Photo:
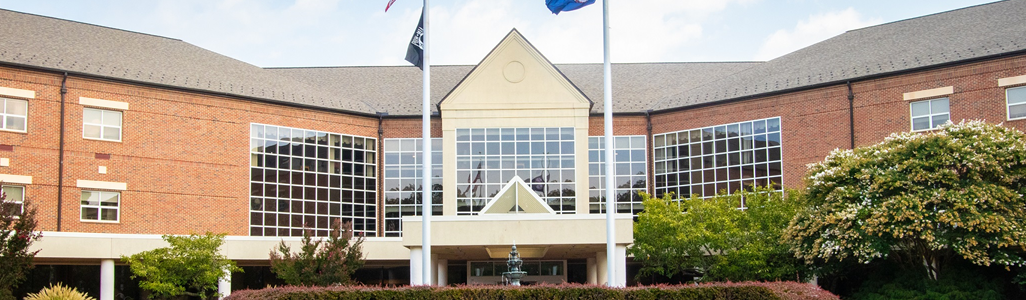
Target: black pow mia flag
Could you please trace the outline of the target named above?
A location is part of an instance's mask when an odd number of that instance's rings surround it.
[[[423,70],[423,66],[424,44],[423,37],[425,33],[423,25],[424,23],[423,10],[419,23],[409,45],[405,59],[422,70]]]

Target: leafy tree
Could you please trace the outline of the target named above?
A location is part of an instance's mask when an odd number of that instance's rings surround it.
[[[811,165],[806,179],[808,208],[793,219],[784,235],[795,255],[811,263],[836,263],[847,259],[865,263],[880,258],[889,258],[924,271],[930,279],[937,280],[946,263],[956,256],[977,265],[1021,266],[1026,262],[1019,255],[1026,243],[1026,145],[1020,131],[978,121],[971,121],[956,125],[947,125],[931,133],[896,133],[878,144],[853,150],[834,150],[823,162]]]
[[[29,251],[31,244],[43,236],[40,232],[36,231],[37,224],[35,207],[31,206],[27,198],[23,203],[6,202],[7,195],[0,190],[0,299],[14,299],[13,288],[25,280],[28,271],[33,268],[32,261],[39,250]]]
[[[159,297],[176,297],[182,295],[195,296],[204,299],[217,297],[218,280],[231,272],[242,271],[234,262],[218,252],[219,247],[223,244],[225,235],[208,232],[204,235],[192,234],[188,236],[165,235],[161,237],[171,246],[120,257],[128,263],[133,274],[132,279],[141,278],[140,287]]]
[[[765,189],[758,189],[753,192],[741,192],[730,195],[720,195],[707,199],[694,198],[683,200],[673,200],[669,194],[660,199],[643,195],[645,210],[639,214],[634,230],[635,242],[629,251],[644,264],[639,276],[655,274],[671,277],[675,275],[700,275],[696,281],[801,280],[805,280],[809,272],[802,262],[793,257],[785,244],[780,243],[781,232],[799,208],[792,191],[786,194]],[[741,211],[742,200],[747,208]]]
[[[306,228],[302,241],[302,246],[299,253],[293,253],[290,247],[283,241],[279,245],[278,249],[270,251],[271,269],[277,277],[292,285],[320,286],[337,285],[348,285],[353,283],[352,274],[364,264],[364,257],[362,253],[362,244],[364,240],[361,236],[353,240],[352,226],[350,222],[342,223],[337,220],[333,223],[328,238],[313,240],[311,236],[312,230]]]

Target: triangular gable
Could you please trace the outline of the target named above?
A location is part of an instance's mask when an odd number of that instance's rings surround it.
[[[555,214],[554,210],[546,204],[544,200],[540,199],[530,187],[518,176],[514,176],[492,200],[481,210],[481,214],[499,214],[522,213],[544,213]],[[522,212],[515,211],[514,209],[519,206],[522,210]]]
[[[444,97],[439,106],[441,111],[462,110],[541,109],[583,109],[590,110],[592,103],[584,94],[514,28],[471,72]]]

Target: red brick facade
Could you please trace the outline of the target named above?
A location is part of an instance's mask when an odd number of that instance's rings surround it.
[[[972,119],[982,119],[994,123],[1005,123],[1020,130],[1026,129],[1026,120],[1006,121],[1005,87],[998,87],[998,79],[1026,74],[1026,55],[965,64],[851,83],[854,100],[855,145],[860,146],[875,144],[894,132],[911,131],[910,102],[903,99],[905,93],[950,86],[954,86],[954,94],[946,96],[950,99],[950,117],[953,122]],[[800,187],[808,164],[820,161],[833,149],[846,149],[851,147],[851,135],[848,88],[845,84],[831,86],[748,100],[731,102],[652,115],[653,134],[777,116],[781,118],[785,186],[793,188]]]
[[[68,92],[65,97],[65,170],[61,230],[77,232],[176,234],[211,231],[248,236],[249,129],[252,122],[326,131],[377,138],[378,119],[374,118],[262,103],[248,100],[177,91],[152,87],[70,76],[67,81]],[[0,144],[15,146],[13,152],[0,152],[0,156],[10,158],[11,166],[0,169],[0,173],[33,176],[33,183],[25,192],[38,206],[42,230],[57,230],[57,193],[60,128],[60,75],[5,68],[0,68],[0,86],[36,91],[36,99],[29,99],[29,117],[27,133],[0,132]],[[80,222],[80,190],[76,185],[77,179],[127,183],[127,190],[122,191],[119,223]],[[123,112],[122,142],[82,139],[83,106],[79,104],[79,96],[129,103],[129,109]],[[110,154],[110,160],[96,158],[96,154]],[[98,174],[99,165],[107,167],[107,174]]]
[[[378,138],[379,118],[259,102],[250,100],[75,76],[68,77],[65,99],[65,163],[61,231],[83,232],[170,234],[211,231],[248,236],[249,123],[261,123]],[[1026,54],[851,83],[854,96],[855,144],[861,146],[877,143],[891,133],[910,130],[909,101],[903,100],[903,93],[952,86],[955,94],[949,95],[951,120],[982,119],[1026,130],[1026,121],[1006,121],[1005,88],[997,85],[998,78],[1026,75]],[[831,149],[851,147],[848,90],[845,83],[778,95],[652,114],[651,120],[653,134],[763,118],[781,117],[785,186],[799,187],[808,163],[820,161]],[[37,96],[29,101],[28,133],[0,131],[0,145],[13,145],[13,151],[0,151],[0,157],[10,159],[10,167],[0,167],[0,174],[29,175],[34,180],[25,193],[38,207],[42,230],[57,230],[57,197],[60,130],[61,74],[0,67],[0,86],[35,91]],[[119,223],[80,222],[80,189],[76,185],[77,179],[128,183],[122,194]],[[78,103],[81,96],[129,103],[129,109],[123,113],[122,142],[82,139],[83,106]],[[383,138],[420,137],[420,118],[386,118],[379,121]],[[613,119],[616,135],[648,135],[648,116],[628,115]],[[602,116],[590,117],[589,136],[603,135]],[[432,119],[432,136],[442,137],[441,118]],[[98,173],[99,166],[107,167],[107,174]],[[110,159],[97,158],[97,154],[110,154]],[[379,202],[379,222],[383,210]]]

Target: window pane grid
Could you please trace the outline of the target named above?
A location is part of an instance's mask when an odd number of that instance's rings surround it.
[[[122,112],[96,109],[90,108],[84,108],[83,125],[83,138],[117,141],[121,141],[122,116]]]
[[[3,185],[0,189],[2,189],[2,193],[6,195],[3,204],[6,205],[15,205],[19,207],[19,212],[24,212],[23,204],[25,197],[25,188],[22,186],[7,185]]]
[[[910,103],[911,110],[912,131],[920,131],[934,129],[946,123],[949,119],[949,98],[934,99],[914,102]]]
[[[1026,118],[1026,87],[1018,87],[1014,88],[1010,88],[1006,90],[1006,96],[1008,116],[1009,120]]]
[[[355,234],[375,237],[377,225],[377,176],[376,139],[296,128],[268,125],[253,123],[251,127],[251,179],[250,236],[302,236],[304,227],[312,230],[315,236],[327,236],[332,223],[338,220],[352,223]]]
[[[120,192],[96,191],[82,191],[81,202],[81,221],[119,222],[120,198]]]
[[[722,191],[732,193],[742,189],[750,190],[752,186],[770,187],[775,190],[782,190],[782,151],[780,117],[770,118],[701,128],[654,135],[654,162],[655,194],[658,198],[668,193],[673,193],[675,198],[686,198],[692,195],[704,198],[711,197]]]
[[[510,179],[517,175],[531,186],[532,190],[556,212],[562,214],[576,214],[576,192],[574,132],[573,128],[489,128],[485,129],[457,129],[456,153],[457,215],[476,215],[493,198]]]
[[[11,99],[0,98],[0,129],[13,131],[24,132],[26,131],[27,113],[27,101]]]
[[[615,194],[617,198],[616,207],[618,213],[629,213],[634,215],[643,210],[642,200],[639,193],[647,190],[647,152],[645,135],[635,136],[614,136],[615,176],[616,190]],[[604,137],[592,135],[589,139],[589,209],[591,213],[605,213],[605,144]]]
[[[398,138],[384,140],[384,163],[385,169],[384,178],[385,218],[384,235],[394,237],[402,236],[401,220],[402,216],[422,216],[421,210],[422,186],[422,147],[421,138]],[[432,138],[432,145],[432,205],[432,215],[442,215],[442,138]]]

